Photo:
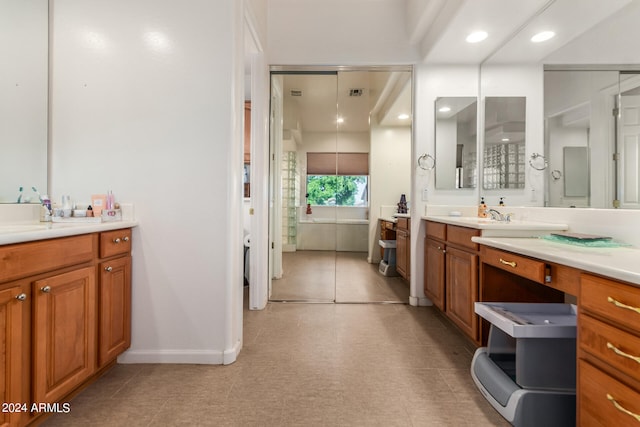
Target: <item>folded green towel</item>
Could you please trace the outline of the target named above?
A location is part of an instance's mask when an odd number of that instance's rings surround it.
[[[569,237],[556,235],[546,235],[539,237],[542,239],[554,242],[568,244],[583,247],[605,248],[628,247],[632,245],[616,241],[611,239],[593,240],[584,240],[574,239]]]

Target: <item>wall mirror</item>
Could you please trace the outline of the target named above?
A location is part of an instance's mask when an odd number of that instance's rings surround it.
[[[438,97],[435,102],[435,188],[447,190],[462,188],[476,188],[477,177],[477,97]]]
[[[38,196],[32,187],[43,193],[47,192],[47,130],[48,78],[48,0],[5,0],[0,3],[0,97],[0,203],[14,203],[18,201],[20,187],[24,187],[21,202],[38,202]]]
[[[523,189],[525,184],[525,157],[526,97],[485,97],[485,104],[484,142],[483,159],[483,189]]]
[[[549,162],[549,171],[554,174],[546,177],[546,187],[545,202],[547,206],[560,207],[625,208],[633,209],[640,208],[640,171],[638,165],[640,149],[640,75],[632,71],[606,70],[583,70],[577,69],[559,70],[551,69],[544,72],[545,112],[545,152]],[[587,187],[578,192],[577,183]],[[579,161],[581,168],[574,167]]]

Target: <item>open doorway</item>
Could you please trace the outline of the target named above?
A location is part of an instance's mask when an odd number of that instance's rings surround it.
[[[380,245],[380,218],[392,218],[402,194],[411,194],[411,69],[406,67],[389,68],[341,69],[272,69],[271,78],[270,182],[270,263],[269,300],[276,301],[316,302],[390,302],[409,303],[409,283],[396,276],[386,276],[377,271],[381,255]]]

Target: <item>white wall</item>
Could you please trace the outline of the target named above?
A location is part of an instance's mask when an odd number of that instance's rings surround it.
[[[268,45],[269,59],[272,64],[285,65],[374,65],[415,63],[418,59],[416,47],[410,44],[404,25],[405,10],[402,3],[364,0],[344,2],[340,0],[305,1],[293,0],[269,0]]]
[[[396,206],[400,199],[401,194],[406,194],[407,200],[411,204],[411,156],[412,148],[411,129],[407,127],[387,127],[377,126],[374,122],[371,129],[370,176],[370,183],[369,244],[369,262],[380,262],[379,238],[380,234],[379,218],[386,215],[383,206]]]
[[[117,200],[133,203],[140,226],[133,231],[133,267],[132,348],[120,358],[125,362],[231,363],[241,345],[242,323],[242,166],[243,68],[242,3],[231,0],[190,0],[183,2],[140,0],[72,0],[52,3],[52,47],[51,184],[54,195],[71,194],[74,199],[88,201],[91,194],[113,190]]]

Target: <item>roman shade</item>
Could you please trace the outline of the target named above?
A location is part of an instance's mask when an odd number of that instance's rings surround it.
[[[348,176],[369,175],[369,153],[317,153],[309,152],[307,155],[307,175],[339,175]]]

